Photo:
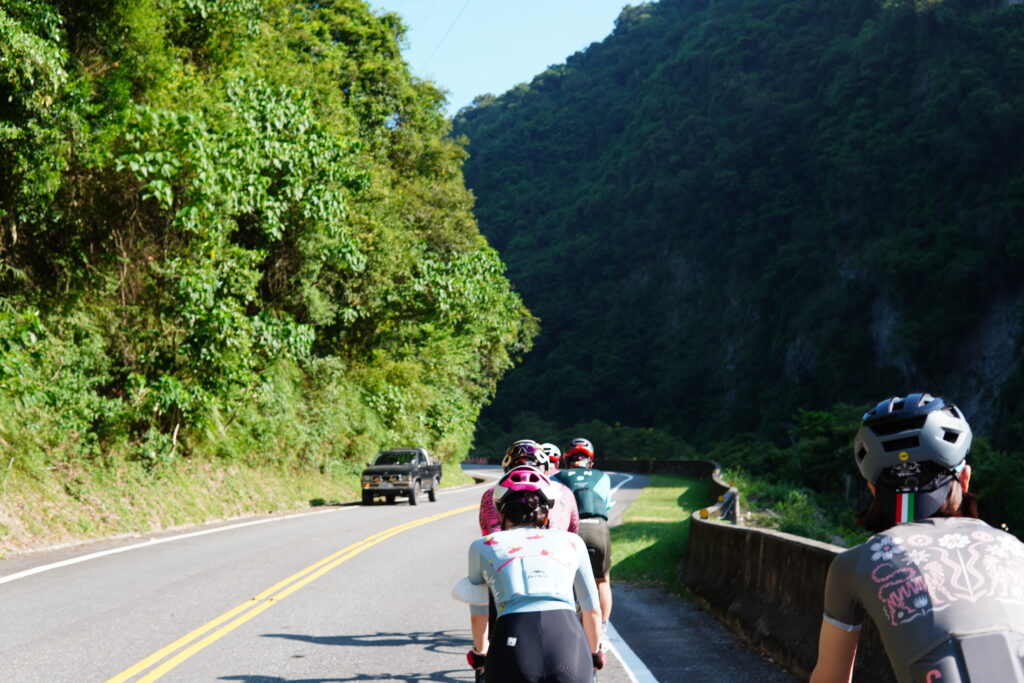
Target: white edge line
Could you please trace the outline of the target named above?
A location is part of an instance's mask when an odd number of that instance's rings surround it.
[[[176,541],[257,525],[293,519],[301,517],[344,511],[352,508],[326,509],[279,517],[262,519],[177,535],[160,538],[154,538],[147,541],[79,556],[58,562],[39,566],[8,575],[0,578],[0,584],[9,582],[36,574],[72,565],[111,555],[169,542]]]
[[[625,475],[622,473],[615,473],[618,474],[623,474],[626,478],[621,482],[610,490],[613,492],[613,493],[626,483],[630,481],[635,477],[632,475]]]
[[[608,648],[619,659],[632,683],[659,683],[649,669],[621,637],[610,621],[607,625]]]
[[[0,584],[6,583],[44,572],[112,555],[174,541],[182,540],[257,525],[294,519],[302,517],[356,509],[357,506],[352,506],[306,512],[245,522],[173,536],[151,539],[147,541],[84,555],[45,565],[42,565],[1,577]],[[470,486],[441,491],[439,496],[476,488],[476,486]]]

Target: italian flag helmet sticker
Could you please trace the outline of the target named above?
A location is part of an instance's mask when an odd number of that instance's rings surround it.
[[[914,520],[914,501],[915,493],[897,493],[896,499],[895,520],[896,523],[902,523],[909,522]]]

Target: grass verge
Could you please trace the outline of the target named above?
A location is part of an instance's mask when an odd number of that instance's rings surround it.
[[[0,559],[9,554],[112,537],[139,534],[261,514],[295,511],[317,506],[353,502],[359,500],[359,471],[340,467],[333,471],[302,470],[283,466],[256,467],[239,464],[220,465],[199,459],[182,461],[153,472],[135,463],[123,463],[107,468],[73,471],[68,468],[13,472],[0,487]],[[457,465],[444,464],[442,478],[445,488],[474,483]]]
[[[689,518],[692,512],[706,505],[710,481],[654,473],[647,486],[630,506],[621,523],[611,529],[613,563],[611,573],[614,581],[622,580],[639,585],[659,588],[677,593],[685,592],[678,580],[678,564],[685,552],[689,529]]]

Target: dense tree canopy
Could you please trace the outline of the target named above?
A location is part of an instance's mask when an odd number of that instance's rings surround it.
[[[798,409],[825,410],[836,404],[866,405],[887,395],[925,390],[953,396],[980,428],[1010,444],[1024,422],[1019,355],[1024,282],[1024,81],[1024,6],[978,0],[663,0],[624,9],[611,36],[497,98],[483,98],[457,115],[454,132],[469,136],[466,180],[477,196],[480,228],[507,261],[511,277],[544,327],[533,352],[503,382],[483,421],[482,443],[497,435],[517,437],[517,421],[541,420],[563,428],[590,419],[665,430],[698,446],[748,432],[779,444],[788,443]]]
[[[319,465],[359,457],[383,445],[426,445],[448,456],[466,452],[476,414],[516,355],[528,349],[536,324],[509,285],[497,254],[479,234],[461,169],[465,154],[442,114],[443,92],[411,76],[398,50],[405,30],[396,14],[375,15],[363,0],[296,2],[288,0],[9,0],[0,7],[0,387],[0,435],[22,466],[85,457],[129,457],[156,465],[183,454],[208,453]]]

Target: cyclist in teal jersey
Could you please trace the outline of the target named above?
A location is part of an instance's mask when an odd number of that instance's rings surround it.
[[[860,517],[861,524],[877,534],[864,543],[839,554],[832,563],[827,578],[817,664],[811,676],[812,683],[850,682],[861,628],[866,614],[875,623],[899,683],[1024,682],[1024,545],[1018,539],[977,519],[976,501],[969,489],[971,470],[966,461],[973,435],[958,407],[925,393],[887,399],[865,414],[854,442],[855,460],[873,496],[872,504]]]
[[[592,683],[594,670],[604,667],[604,654],[600,647],[600,612],[597,592],[584,543],[575,533],[546,528],[549,509],[554,502],[551,482],[542,472],[531,467],[520,467],[507,472],[494,489],[503,530],[475,540],[469,548],[467,577],[454,586],[453,596],[470,604],[473,649],[466,655],[471,667],[483,670],[487,683],[526,682]],[[492,595],[498,614],[493,636],[488,637],[488,594]],[[576,614],[577,599],[581,610],[580,619]]]
[[[562,483],[572,491],[576,501],[579,517],[579,528],[577,532],[586,544],[598,589],[602,615],[602,629],[606,628],[612,608],[612,593],[610,581],[611,545],[608,524],[608,514],[612,507],[610,478],[608,474],[593,468],[595,455],[593,445],[586,439],[578,438],[573,440],[562,459],[565,468],[554,474],[554,480]]]

